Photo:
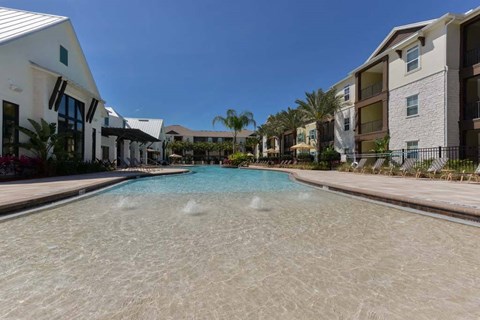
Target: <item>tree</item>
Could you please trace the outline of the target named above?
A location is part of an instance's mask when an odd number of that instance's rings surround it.
[[[296,144],[297,130],[300,127],[304,125],[304,118],[302,112],[297,109],[293,109],[288,106],[287,110],[283,110],[277,114],[277,120],[280,124],[283,130],[288,131],[292,131],[294,144]]]
[[[219,122],[227,128],[233,132],[233,153],[236,150],[237,138],[238,133],[250,125],[256,127],[256,123],[252,113],[248,111],[241,112],[239,115],[234,109],[228,109],[225,117],[221,116],[217,116],[213,119],[212,124],[214,125]]]
[[[311,93],[305,93],[306,96],[305,101],[298,99],[295,101],[299,107],[298,109],[302,112],[305,118],[305,122],[315,122],[316,126],[316,158],[317,162],[321,151],[320,137],[322,133],[322,123],[328,121],[334,117],[335,112],[341,108],[342,95],[337,95],[335,88],[332,88],[325,93],[321,88]]]

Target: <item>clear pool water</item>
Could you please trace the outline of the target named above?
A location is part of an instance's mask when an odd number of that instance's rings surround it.
[[[198,167],[195,174],[136,180],[91,197],[46,211],[0,223],[0,319],[325,319],[480,319],[480,230],[476,228],[418,215],[297,184],[284,174],[269,172]]]
[[[131,181],[110,190],[108,192],[114,194],[143,194],[147,193],[158,194],[171,194],[218,193],[273,192],[296,191],[309,190],[310,188],[295,182],[290,179],[287,174],[280,172],[223,168],[215,166],[198,166],[190,168],[191,173],[178,176],[160,176]]]

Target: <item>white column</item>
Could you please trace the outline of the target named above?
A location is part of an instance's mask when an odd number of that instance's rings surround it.
[[[128,164],[126,165],[131,165],[128,159],[130,158],[130,140],[123,140],[123,152],[121,155],[122,160],[126,163]]]

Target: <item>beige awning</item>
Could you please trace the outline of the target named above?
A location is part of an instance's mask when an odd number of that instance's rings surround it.
[[[314,149],[316,148],[308,144],[302,142],[302,143],[297,144],[289,148],[292,150],[307,150]]]

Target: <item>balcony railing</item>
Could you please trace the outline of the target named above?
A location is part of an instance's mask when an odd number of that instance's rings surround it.
[[[379,120],[371,121],[369,122],[361,123],[360,134],[364,134],[374,132],[381,131],[383,127],[383,120],[381,119]]]
[[[329,142],[334,140],[334,136],[330,134],[326,135],[321,135],[320,138],[320,142]]]
[[[465,104],[464,109],[464,120],[470,120],[480,118],[480,101],[476,101],[478,102],[469,103]]]
[[[480,48],[475,48],[465,52],[464,57],[464,67],[466,67],[471,66],[480,62]]]
[[[378,82],[374,84],[365,88],[361,89],[361,93],[360,97],[362,101],[363,100],[371,97],[381,92],[382,90],[382,82]]]

